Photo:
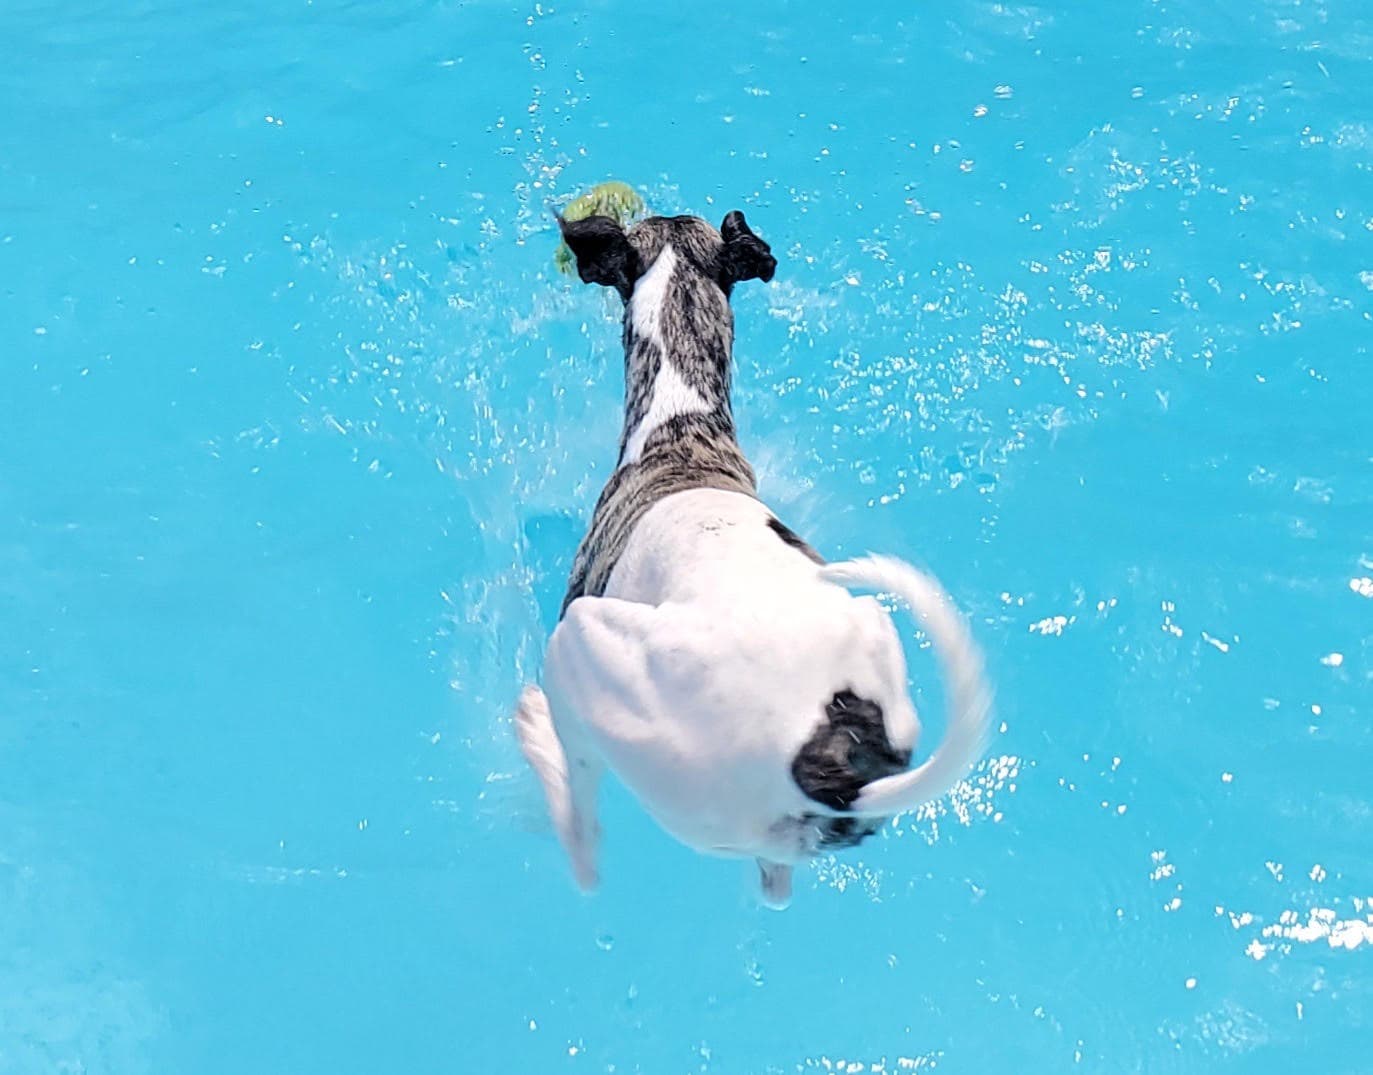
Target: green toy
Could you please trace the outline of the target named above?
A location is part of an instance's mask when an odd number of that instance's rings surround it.
[[[607,181],[596,186],[564,207],[561,214],[564,220],[571,222],[581,220],[594,215],[608,216],[623,226],[627,226],[646,215],[647,211],[642,197],[627,184],[619,181]],[[565,242],[560,242],[554,256],[555,264],[563,274],[572,274],[575,270],[575,260]]]

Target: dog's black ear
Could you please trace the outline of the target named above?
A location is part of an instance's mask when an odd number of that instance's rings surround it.
[[[577,221],[569,221],[557,217],[562,237],[575,258],[579,277],[584,282],[614,287],[627,302],[639,273],[637,255],[621,226],[609,216],[593,215]]]
[[[772,255],[769,246],[750,229],[742,212],[735,210],[727,214],[720,227],[720,232],[725,244],[723,257],[722,276],[726,288],[739,281],[757,278],[766,282],[772,280],[776,266],[776,260]]]

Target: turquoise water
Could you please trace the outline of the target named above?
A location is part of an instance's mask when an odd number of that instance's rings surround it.
[[[603,3],[17,3],[0,10],[0,851],[0,1071],[7,1075],[539,1072],[1367,1072],[1373,1069],[1373,445],[1369,343],[1373,301],[1373,14],[1354,0],[1196,4],[697,5],[677,14]],[[658,212],[743,210],[780,259],[776,281],[737,289],[737,415],[766,498],[825,555],[888,551],[930,566],[970,612],[1000,693],[992,755],[956,796],[798,877],[794,907],[780,916],[755,907],[744,868],[676,848],[615,788],[606,794],[603,892],[575,893],[507,721],[518,686],[536,673],[573,551],[615,453],[621,386],[615,304],[555,273],[548,207],[611,175],[636,183]],[[931,742],[941,722],[933,661],[911,655]]]

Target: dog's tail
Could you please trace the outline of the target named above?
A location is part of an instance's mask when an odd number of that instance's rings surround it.
[[[982,756],[989,730],[992,693],[984,678],[982,656],[965,623],[940,585],[933,579],[894,557],[872,557],[830,564],[821,569],[822,578],[848,588],[862,588],[892,593],[907,603],[933,641],[947,685],[949,714],[944,738],[927,760],[915,768],[884,777],[865,785],[848,812],[868,816],[890,816],[938,798],[950,791]]]

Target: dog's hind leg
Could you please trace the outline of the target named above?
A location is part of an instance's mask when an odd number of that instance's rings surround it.
[[[760,891],[763,903],[771,909],[782,910],[788,906],[791,900],[793,867],[789,865],[775,863],[760,858],[756,860],[759,870]]]
[[[576,882],[583,891],[593,891],[598,885],[598,861],[601,830],[598,818],[597,796],[605,765],[591,746],[579,725],[570,727],[564,722],[557,726],[566,751],[569,795],[571,808],[570,827],[563,841],[571,862]]]
[[[568,751],[555,725],[547,697],[539,687],[530,685],[522,691],[515,715],[516,731],[523,754],[541,781],[555,831],[570,860],[575,880],[583,891],[595,889],[598,879],[596,862],[600,831],[596,813],[596,794],[602,770],[600,761],[583,748],[575,734],[571,736],[573,749]]]

